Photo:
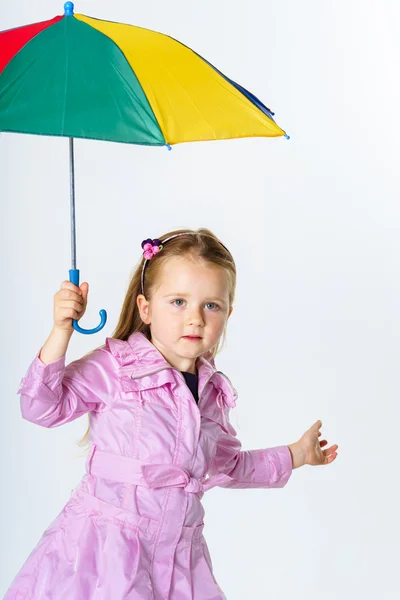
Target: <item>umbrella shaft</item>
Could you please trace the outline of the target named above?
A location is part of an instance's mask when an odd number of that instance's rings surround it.
[[[69,145],[70,167],[70,211],[71,233],[71,255],[72,269],[76,269],[76,240],[75,217],[75,184],[74,161],[74,147],[73,138],[69,138]]]

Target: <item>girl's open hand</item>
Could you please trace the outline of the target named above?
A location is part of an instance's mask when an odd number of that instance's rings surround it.
[[[292,455],[293,469],[303,465],[326,465],[331,463],[337,458],[337,453],[338,445],[333,445],[323,450],[323,448],[328,444],[327,440],[318,441],[321,434],[320,429],[323,423],[319,420],[305,432],[299,441],[294,444],[288,445]]]

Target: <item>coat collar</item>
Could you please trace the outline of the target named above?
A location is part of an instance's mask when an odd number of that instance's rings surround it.
[[[147,338],[142,332],[135,332],[125,341],[111,337],[106,338],[106,345],[119,363],[120,367],[120,375],[129,377],[135,380],[144,378],[156,373],[166,370],[177,371],[164,357],[161,353]],[[204,356],[198,358],[196,362],[199,379],[199,393],[200,396],[208,382],[212,380],[213,384],[223,392],[227,405],[233,407],[236,405],[237,393],[232,384],[226,375],[216,369],[214,360],[209,353]]]

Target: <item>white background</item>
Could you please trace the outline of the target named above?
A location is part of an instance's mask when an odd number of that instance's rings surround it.
[[[245,449],[293,443],[320,417],[328,442],[339,444],[339,458],[329,467],[306,467],[296,470],[284,490],[212,490],[203,497],[207,515],[205,532],[218,581],[229,600],[259,599],[394,600],[400,597],[399,566],[399,368],[400,300],[399,109],[400,9],[397,1],[349,0],[211,1],[194,2],[166,0],[77,2],[76,12],[160,30],[186,43],[269,106],[291,138],[238,140],[178,145],[172,150],[77,140],[76,146],[78,264],[82,281],[90,281],[89,307],[81,325],[89,328],[98,324],[98,309],[107,308],[109,320],[104,330],[93,337],[74,334],[67,357],[67,363],[102,343],[115,327],[132,269],[139,259],[141,241],[180,226],[211,228],[233,252],[238,266],[237,299],[225,349],[216,364],[231,378],[240,395],[232,420]],[[21,419],[17,386],[52,327],[53,296],[70,269],[68,140],[5,134],[0,136],[1,202],[1,509],[1,594],[5,592],[44,530],[61,509],[84,472],[84,459],[75,443],[86,429],[86,417],[60,428],[46,430]],[[46,19],[62,13],[62,2],[2,2],[0,30]]]

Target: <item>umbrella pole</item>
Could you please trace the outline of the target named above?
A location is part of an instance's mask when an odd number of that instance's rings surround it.
[[[76,238],[75,215],[75,183],[74,160],[74,147],[73,138],[69,138],[69,146],[70,180],[70,212],[71,234],[71,255],[72,269],[76,270]]]
[[[76,237],[75,214],[75,182],[74,159],[74,146],[73,139],[72,136],[69,140],[69,152],[70,174],[70,212],[71,234],[71,253],[72,267],[69,272],[70,283],[71,282],[79,288],[79,271],[76,267]],[[80,327],[77,320],[73,319],[72,322],[74,329],[80,333],[87,334],[92,334],[101,330],[106,323],[107,317],[107,312],[102,308],[99,312],[101,321],[97,327],[92,329],[84,329]]]

